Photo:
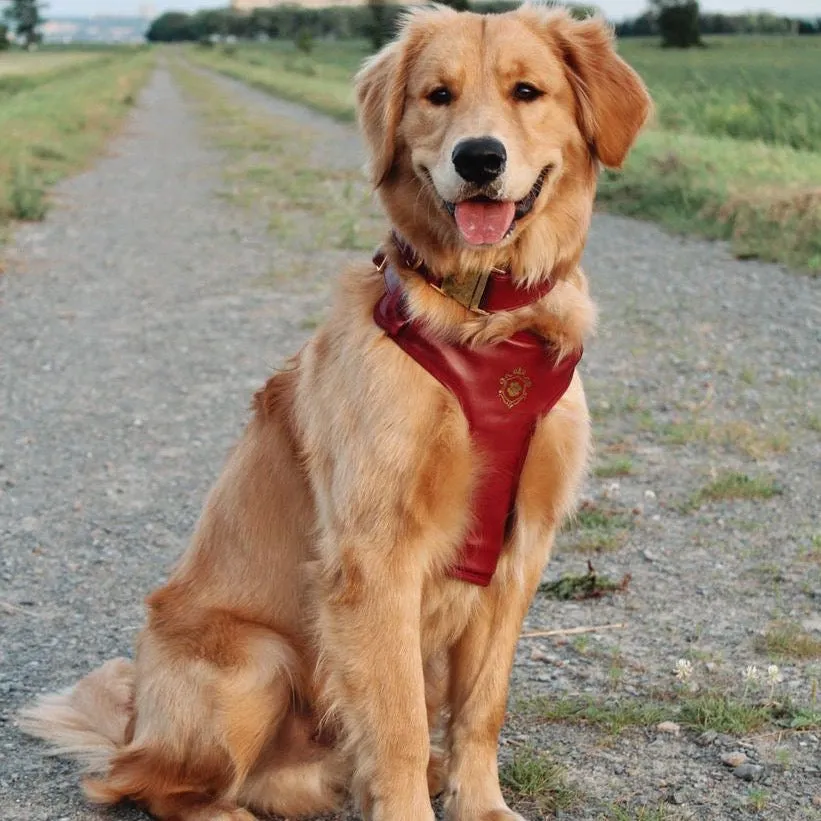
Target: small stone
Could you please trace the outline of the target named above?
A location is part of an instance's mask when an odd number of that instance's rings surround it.
[[[674,722],[670,721],[665,721],[657,724],[657,731],[670,734],[677,736],[680,734],[680,725]]]
[[[733,768],[737,768],[746,763],[747,761],[747,756],[743,752],[735,751],[736,752],[727,753],[721,756],[722,763],[727,766]]]
[[[753,782],[759,780],[763,773],[763,767],[749,763],[744,763],[733,770],[733,775],[742,780],[749,782]]]
[[[645,490],[644,495],[645,499],[649,500],[653,500],[656,499],[656,495],[654,491],[652,490]]]
[[[671,793],[669,797],[669,802],[675,805],[680,806],[686,804],[688,800],[687,794],[682,790],[676,790]]]
[[[817,793],[819,794],[816,794],[812,797],[811,802],[815,807],[820,807],[821,809],[821,793]]]
[[[815,616],[810,618],[803,620],[802,622],[802,626],[805,631],[810,632],[817,632],[821,633],[821,616]]]
[[[530,659],[533,661],[538,661],[545,662],[549,660],[548,655],[538,648],[533,648],[530,654]]]
[[[701,746],[709,746],[713,744],[716,740],[718,736],[718,732],[710,730],[701,734],[697,740],[697,743]]]
[[[647,549],[642,551],[642,555],[645,560],[651,563],[657,561],[658,557],[655,553]]]

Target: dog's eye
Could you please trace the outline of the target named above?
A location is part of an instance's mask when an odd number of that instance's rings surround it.
[[[515,99],[528,102],[543,96],[544,92],[529,83],[520,82],[516,84],[513,90],[513,95]]]
[[[449,89],[445,86],[441,86],[436,88],[427,95],[427,98],[429,102],[436,106],[444,106],[449,104],[452,100],[452,95]]]

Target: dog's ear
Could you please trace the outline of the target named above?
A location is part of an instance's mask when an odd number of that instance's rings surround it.
[[[578,104],[580,124],[594,154],[605,166],[613,168],[621,167],[639,132],[650,114],[652,101],[640,76],[615,52],[613,32],[608,23],[600,18],[592,18],[582,21],[573,20],[567,13],[553,17],[551,28],[559,45]]]
[[[379,187],[390,171],[394,162],[397,132],[404,110],[407,71],[403,42],[397,41],[387,46],[366,62],[356,77],[357,113],[359,124],[370,153],[370,176],[375,187]]]

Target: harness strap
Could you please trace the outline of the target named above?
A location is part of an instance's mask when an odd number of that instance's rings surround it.
[[[471,503],[473,519],[458,561],[449,571],[452,577],[483,586],[490,584],[515,513],[515,502],[520,476],[536,424],[563,397],[571,382],[582,351],[566,357],[559,362],[545,340],[531,332],[519,332],[496,344],[472,348],[451,343],[430,334],[421,322],[410,319],[405,309],[400,277],[391,262],[384,262],[385,292],[374,308],[374,321],[400,347],[423,367],[456,397],[468,423],[473,448],[476,452],[475,464],[481,465],[481,471],[475,478]]]

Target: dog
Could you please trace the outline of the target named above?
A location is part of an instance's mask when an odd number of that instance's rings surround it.
[[[364,818],[374,821],[434,821],[430,795],[442,792],[448,821],[522,821],[505,803],[498,780],[497,748],[518,634],[562,521],[573,510],[590,451],[589,416],[576,363],[596,317],[580,262],[589,226],[599,168],[621,166],[651,109],[641,78],[616,54],[607,23],[533,5],[495,16],[428,8],[408,13],[397,39],[365,63],[356,80],[359,121],[370,156],[369,172],[393,229],[377,258],[342,274],[330,317],[301,351],[254,396],[251,420],[206,502],[191,543],[167,584],[147,597],[148,620],[137,641],[135,661],[112,659],[65,692],[43,697],[21,714],[22,728],[85,763],[84,791],[91,801],[107,804],[130,798],[164,821],[251,821],[253,812],[303,816],[331,811],[352,794]],[[502,412],[520,413],[539,394],[541,378],[558,385],[535,415],[518,417],[519,436],[496,480],[497,455],[508,443]],[[513,368],[497,378],[481,363],[521,340],[536,366]],[[458,357],[440,372],[419,357]],[[461,364],[473,369],[457,388]]]

